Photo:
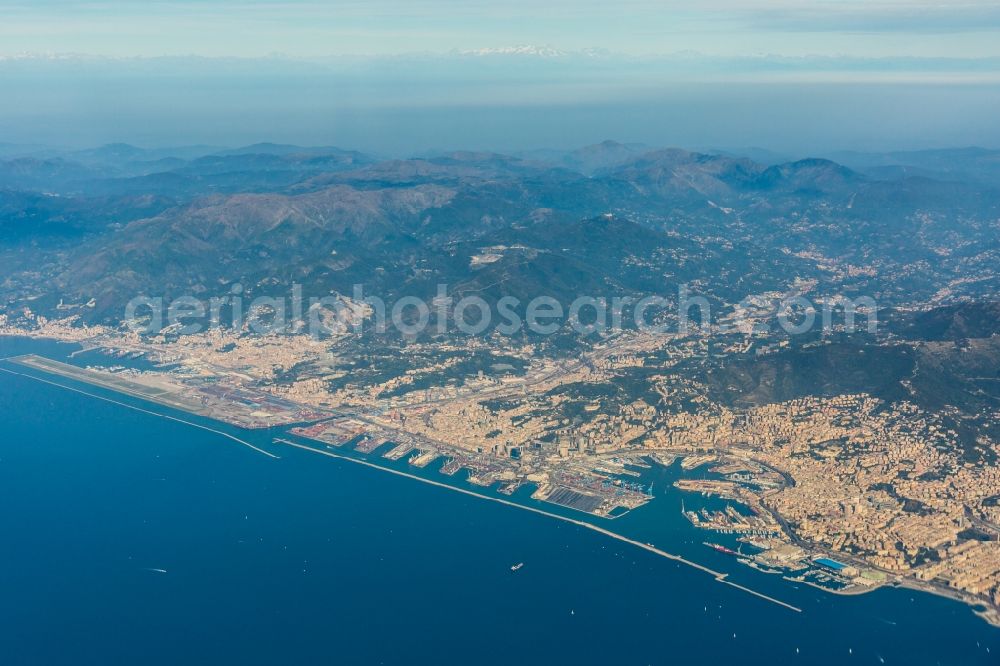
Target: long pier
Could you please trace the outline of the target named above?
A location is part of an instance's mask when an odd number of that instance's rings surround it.
[[[275,438],[274,442],[333,458],[347,461],[450,490],[481,499],[491,501],[570,523],[586,529],[592,530],[617,540],[637,547],[712,575],[716,581],[732,586],[759,598],[795,612],[803,612],[800,608],[728,580],[728,574],[716,571],[702,565],[656,547],[630,538],[585,521],[579,520],[500,498],[484,495],[448,484],[398,470],[386,467],[364,460],[301,444],[282,438]]]
[[[152,411],[123,402],[102,396],[28,374],[0,368],[2,372],[23,377],[71,391],[150,415],[181,423],[225,437],[273,459],[279,459],[280,457],[226,432],[172,416]]]

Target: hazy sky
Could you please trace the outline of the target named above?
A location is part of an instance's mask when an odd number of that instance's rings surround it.
[[[837,149],[873,150],[968,145],[1000,146],[1000,1],[936,2],[925,0],[490,0],[397,0],[254,2],[232,0],[97,2],[0,0],[0,143],[84,146],[120,140],[144,145],[189,144],[233,145],[263,141],[328,144],[397,154],[438,148],[507,149],[582,145],[609,138],[660,145],[733,147],[756,145],[798,154]],[[472,55],[465,53],[527,44],[549,47],[542,55]]]
[[[822,54],[979,57],[1000,55],[1000,4],[993,0],[945,2],[929,0],[446,0],[269,1],[203,0],[110,2],[58,0],[32,0],[28,2],[0,2],[0,54],[72,52],[121,56],[198,55],[259,56],[274,52],[303,56],[339,54],[371,54],[489,48],[528,43],[569,50],[597,47],[625,53],[666,53],[687,50],[719,55],[770,53],[789,55]]]

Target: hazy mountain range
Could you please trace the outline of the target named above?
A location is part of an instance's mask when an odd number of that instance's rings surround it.
[[[608,141],[574,150],[534,150],[512,155],[478,152],[439,153],[406,159],[384,159],[350,150],[263,143],[236,149],[201,146],[150,150],[119,143],[75,152],[5,146],[0,159],[0,255],[5,263],[0,288],[8,308],[27,304],[44,312],[60,301],[97,304],[80,312],[88,319],[115,321],[127,299],[139,294],[209,293],[239,281],[253,293],[286,293],[294,281],[319,296],[360,283],[377,295],[433,294],[438,283],[489,297],[551,295],[564,300],[580,295],[675,294],[678,284],[689,283],[721,303],[811,280],[819,293],[871,294],[887,306],[927,304],[997,295],[999,192],[991,175],[1000,167],[1000,151],[966,149],[880,154],[843,154],[838,162],[821,158],[775,161],[775,155],[759,149],[705,153]]]
[[[711,400],[738,408],[805,396],[866,392],[891,402],[904,399],[947,416],[973,461],[987,455],[981,442],[997,435],[994,413],[1000,369],[997,310],[1000,279],[1000,192],[993,177],[1000,152],[974,148],[787,160],[765,149],[698,152],[609,141],[572,150],[532,150],[513,155],[484,152],[441,152],[403,159],[378,157],[344,149],[262,143],[234,149],[204,146],[151,150],[118,143],[88,150],[6,149],[0,170],[0,308],[16,321],[25,308],[52,317],[79,315],[82,321],[119,324],[127,301],[136,296],[224,296],[238,282],[248,296],[288,296],[296,283],[308,297],[353,293],[354,284],[388,301],[409,294],[431,300],[443,284],[453,298],[475,294],[493,303],[508,295],[525,302],[544,294],[566,304],[578,296],[613,297],[656,295],[675,300],[682,284],[725,314],[740,300],[803,293],[816,300],[838,295],[872,297],[881,311],[878,337],[861,333],[817,342],[816,333],[797,337],[776,353],[692,361],[677,371],[701,379]],[[588,339],[558,336],[544,347],[558,355]],[[371,352],[387,341],[367,339],[357,341]]]

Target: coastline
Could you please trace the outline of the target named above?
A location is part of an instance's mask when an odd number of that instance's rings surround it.
[[[904,578],[896,581],[897,586],[919,592],[929,593],[941,597],[960,602],[971,607],[974,613],[989,625],[1000,629],[1000,611],[980,601],[964,597],[960,593],[934,586],[921,585],[919,582]],[[985,610],[979,610],[977,606],[983,606]]]
[[[683,563],[712,575],[716,580],[797,612],[801,609],[726,579],[729,574],[721,573],[649,544],[626,537],[583,520],[578,520],[514,502],[484,495],[445,483],[438,482],[347,456],[340,455],[284,440],[274,440],[286,444],[331,457],[346,460],[481,498],[527,510],[578,525],[675,561]],[[930,583],[886,572],[894,576],[893,580],[868,587],[846,590],[837,590],[803,581],[817,589],[842,596],[860,596],[885,586],[898,586],[958,601],[970,607],[974,613],[991,626],[1000,628],[1000,611],[981,600],[972,598],[955,591],[941,588]],[[24,377],[154,416],[189,425],[227,438],[273,459],[281,457],[226,432],[180,418],[153,411],[39,377],[4,368],[0,368],[5,373]],[[118,391],[114,388],[97,384],[100,388],[113,392],[121,392],[132,398],[158,404],[156,400],[144,395]],[[815,554],[838,556],[821,550],[809,549]],[[0,359],[13,363],[18,363],[16,356]],[[63,341],[49,336],[40,336],[31,339],[49,339]],[[51,372],[47,369],[27,365],[41,372]],[[186,411],[174,405],[163,404],[168,408]],[[69,376],[69,380],[88,382]],[[0,338],[9,336],[2,334]]]

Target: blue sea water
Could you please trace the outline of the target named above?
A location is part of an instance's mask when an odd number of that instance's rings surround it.
[[[709,575],[576,525],[353,464],[270,443],[274,433],[251,434],[59,378],[53,381],[235,433],[282,456],[274,460],[215,434],[20,376],[0,374],[0,664],[283,664],[936,664],[1000,664],[1000,634],[963,605],[944,598],[903,589],[886,589],[862,596],[840,597],[752,570],[700,543],[725,540],[693,529],[679,513],[680,494],[669,486],[674,470],[659,468],[648,473],[659,498],[648,506],[609,523],[613,529],[726,572],[742,584],[803,609],[799,614],[718,582]],[[0,357],[30,352],[63,358],[72,347],[34,341],[0,339]],[[0,367],[42,376],[6,362]],[[685,494],[690,507],[706,501]],[[445,479],[429,468],[427,478]]]

